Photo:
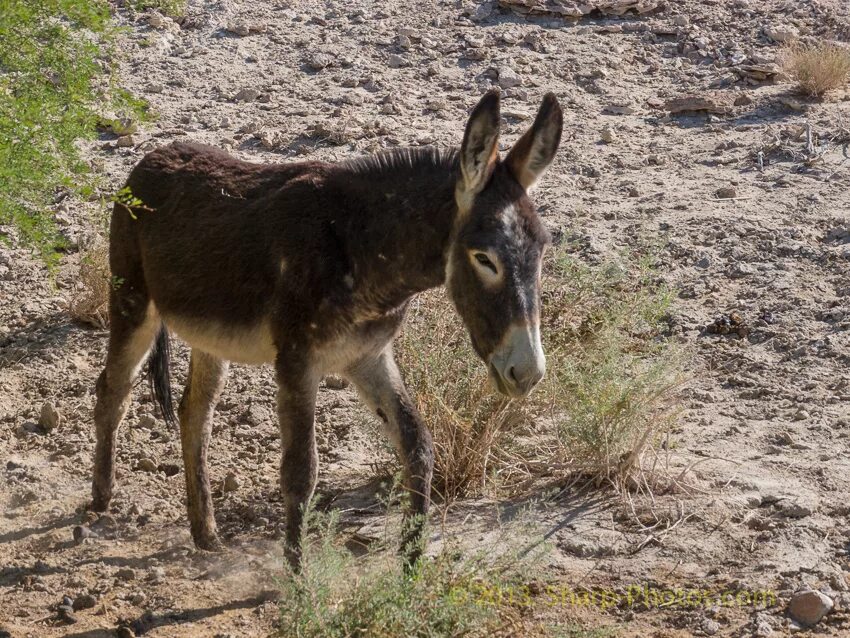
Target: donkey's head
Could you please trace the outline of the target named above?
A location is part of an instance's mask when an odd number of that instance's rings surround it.
[[[499,158],[498,143],[500,120],[498,91],[491,91],[484,96],[473,111],[467,124],[460,154],[460,171],[455,194],[458,210],[453,239],[448,255],[446,284],[450,295],[470,334],[473,347],[487,365],[491,379],[500,392],[512,397],[526,396],[545,374],[545,361],[540,338],[540,284],[542,255],[550,239],[527,193],[552,160],[559,144],[562,130],[562,112],[554,94],[546,95],[532,126],[511,149],[504,160]]]

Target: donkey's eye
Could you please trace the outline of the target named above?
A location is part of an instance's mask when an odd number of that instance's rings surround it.
[[[486,253],[478,252],[474,254],[475,260],[480,264],[491,270],[493,274],[498,274],[498,270],[496,266]]]

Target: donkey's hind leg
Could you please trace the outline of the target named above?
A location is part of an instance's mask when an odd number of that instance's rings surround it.
[[[106,364],[96,383],[96,405],[94,411],[96,438],[91,510],[106,511],[112,496],[114,479],[115,444],[117,428],[126,412],[133,383],[153,341],[160,323],[146,295],[141,292],[134,293],[120,290],[113,291],[110,303],[110,336]]]
[[[224,385],[229,364],[225,361],[193,348],[191,355],[188,381],[178,409],[187,493],[187,502],[191,533],[196,546],[201,549],[213,551],[221,549],[222,545],[217,536],[207,464],[207,452],[211,431],[213,413]]]

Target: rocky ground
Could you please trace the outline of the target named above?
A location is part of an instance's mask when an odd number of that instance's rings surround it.
[[[598,625],[617,624],[623,636],[784,635],[802,627],[785,612],[795,592],[808,588],[823,592],[798,598],[797,617],[832,608],[811,632],[830,637],[850,634],[847,548],[850,481],[850,165],[850,93],[838,91],[819,103],[797,96],[774,65],[782,42],[793,37],[849,37],[850,13],[841,0],[756,0],[596,3],[642,11],[568,19],[556,13],[527,12],[531,2],[427,2],[191,0],[183,21],[118,9],[115,20],[127,25],[120,68],[122,84],[147,98],[159,117],[123,139],[107,133],[84,149],[108,190],[116,188],[146,151],[176,139],[201,140],[253,160],[341,159],[394,146],[459,144],[468,109],[493,84],[502,87],[506,145],[526,128],[544,91],[555,91],[567,111],[564,141],[556,162],[535,193],[545,221],[555,235],[576,241],[576,254],[591,263],[629,247],[655,245],[663,261],[662,276],[679,291],[675,309],[677,335],[692,351],[682,409],[668,456],[684,486],[676,495],[645,506],[644,529],[601,494],[567,494],[532,511],[554,545],[551,572],[570,585],[627,587],[631,584],[776,591],[779,604],[767,609],[729,606],[558,610]],[[273,417],[274,384],[270,370],[235,366],[217,412],[210,460],[220,529],[230,549],[222,557],[199,554],[192,549],[185,517],[179,439],[165,427],[141,385],[120,434],[118,493],[108,516],[83,513],[89,492],[94,381],[105,356],[105,332],[74,324],[65,308],[79,292],[78,261],[102,228],[98,204],[58,203],[59,223],[75,247],[53,280],[25,248],[0,246],[0,511],[0,624],[13,636],[98,636],[143,634],[154,636],[256,636],[275,632],[276,608],[268,593],[281,560],[278,539],[282,510],[276,485],[279,446]],[[373,495],[374,457],[383,450],[351,390],[322,388],[319,411],[322,466],[319,492],[352,529],[374,525],[381,512],[362,507]],[[442,531],[486,545],[494,526],[496,502],[456,503]],[[185,376],[186,349],[176,345],[176,383]]]

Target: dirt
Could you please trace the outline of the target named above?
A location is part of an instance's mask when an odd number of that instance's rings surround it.
[[[842,89],[817,102],[795,94],[775,66],[783,33],[848,38],[850,11],[839,0],[670,2],[649,13],[564,19],[554,14],[524,17],[492,2],[192,1],[181,24],[120,8],[115,19],[126,27],[120,62],[121,83],[149,100],[158,117],[127,139],[105,134],[83,148],[93,167],[104,175],[103,192],[114,191],[146,151],[178,138],[207,142],[254,161],[337,160],[398,145],[458,145],[468,110],[490,85],[502,85],[505,147],[527,127],[544,91],[555,91],[565,109],[566,127],[560,154],[535,193],[545,224],[590,264],[636,247],[655,246],[661,260],[660,275],[679,292],[674,307],[676,337],[691,351],[678,424],[660,460],[682,489],[636,505],[643,528],[608,493],[568,490],[529,507],[551,544],[551,572],[563,585],[625,588],[629,585],[775,591],[778,604],[767,608],[723,605],[555,609],[553,618],[575,614],[598,624],[618,624],[627,635],[784,635],[798,629],[785,612],[792,593],[808,586],[827,594],[836,606],[813,630],[820,636],[850,635],[847,544],[850,483],[850,179],[850,93]],[[210,461],[218,523],[229,549],[223,556],[195,552],[188,534],[178,436],[164,426],[141,382],[119,435],[118,491],[108,516],[87,515],[93,436],[94,382],[105,356],[106,332],[73,323],[65,308],[79,292],[77,272],[81,256],[103,229],[99,203],[57,202],[58,219],[72,247],[55,278],[23,247],[0,246],[0,511],[0,624],[13,636],[111,636],[120,625],[149,636],[261,636],[278,631],[273,579],[279,572],[282,511],[277,485],[279,457],[271,370],[234,366],[216,415]],[[319,492],[324,507],[340,508],[346,529],[366,534],[383,519],[375,503],[376,470],[387,450],[350,389],[321,388],[319,406],[321,470]],[[485,548],[514,504],[471,499],[451,506],[433,541],[453,535]],[[185,379],[186,348],[176,343],[175,383]],[[65,596],[78,603],[72,619],[56,611]]]

